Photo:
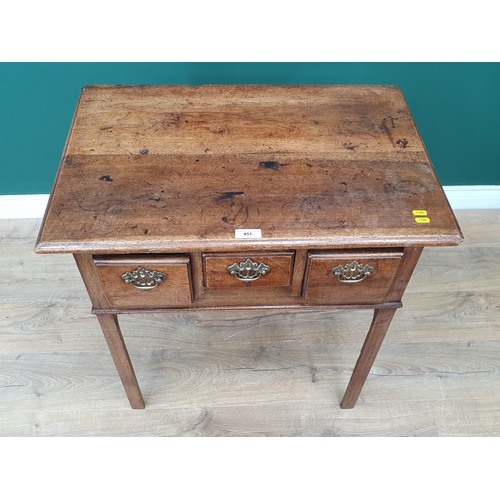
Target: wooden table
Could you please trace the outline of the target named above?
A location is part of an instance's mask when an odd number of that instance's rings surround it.
[[[40,253],[73,253],[132,408],[144,408],[144,401],[118,323],[117,314],[250,309],[374,309],[373,320],[340,407],[353,409],[424,246],[458,245],[463,238],[400,89],[390,86],[93,86],[83,89],[35,250]]]

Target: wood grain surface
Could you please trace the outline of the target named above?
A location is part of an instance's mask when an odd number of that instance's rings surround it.
[[[120,323],[147,407],[139,412],[130,409],[96,318],[89,314],[91,303],[71,255],[35,255],[32,250],[41,220],[0,220],[0,436],[489,436],[500,436],[500,293],[496,282],[500,272],[499,210],[456,211],[466,237],[463,245],[455,249],[425,248],[405,294],[404,307],[397,312],[354,410],[340,410],[339,404],[374,312],[370,311],[327,311],[189,312],[185,314],[120,316]]]
[[[104,253],[275,250],[307,248],[450,245],[457,245],[463,239],[400,89],[388,86],[262,86],[232,86],[90,87],[84,88],[36,248],[38,252],[91,252]],[[256,240],[235,239],[235,229],[261,229],[263,238]],[[418,224],[412,212],[417,209],[427,210],[431,223]]]

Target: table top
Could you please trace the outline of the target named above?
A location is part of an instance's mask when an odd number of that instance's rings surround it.
[[[251,248],[277,249],[457,245],[463,238],[401,91],[394,86],[213,86],[92,86],[83,88],[36,247],[38,253],[65,252],[129,253],[245,250]],[[235,238],[235,229],[261,229],[261,239]],[[414,210],[426,210],[428,221],[417,222]]]

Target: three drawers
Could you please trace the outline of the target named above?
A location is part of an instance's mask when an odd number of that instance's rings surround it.
[[[383,303],[400,266],[403,249],[310,251],[302,264],[297,266],[295,252],[201,253],[200,272],[194,274],[200,283],[194,287],[191,258],[188,254],[146,255],[111,255],[93,256],[110,307],[120,309],[173,308],[196,307],[196,303],[207,306],[240,306],[292,304],[331,305],[367,305]],[[302,292],[300,297],[300,287],[292,296],[292,280],[299,286],[302,282]],[[193,289],[200,290],[195,297]]]

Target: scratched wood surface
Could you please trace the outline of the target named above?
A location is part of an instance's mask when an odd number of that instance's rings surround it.
[[[165,315],[130,315],[121,317],[123,331],[147,405],[146,410],[131,411],[96,318],[90,314],[90,302],[71,255],[34,255],[33,246],[41,220],[0,220],[0,436],[500,436],[500,297],[498,277],[500,273],[500,210],[456,212],[465,235],[465,243],[457,248],[425,248],[404,298],[404,307],[398,310],[355,409],[341,411],[339,404],[372,316],[371,311],[196,313]]]
[[[147,252],[233,251],[253,248],[274,249],[424,245],[457,245],[462,238],[400,89],[388,86],[253,86],[88,87],[83,90],[37,250],[41,252],[93,251],[110,253]],[[234,229],[262,229],[262,240],[234,240]],[[426,209],[432,222],[417,225],[412,210]]]

